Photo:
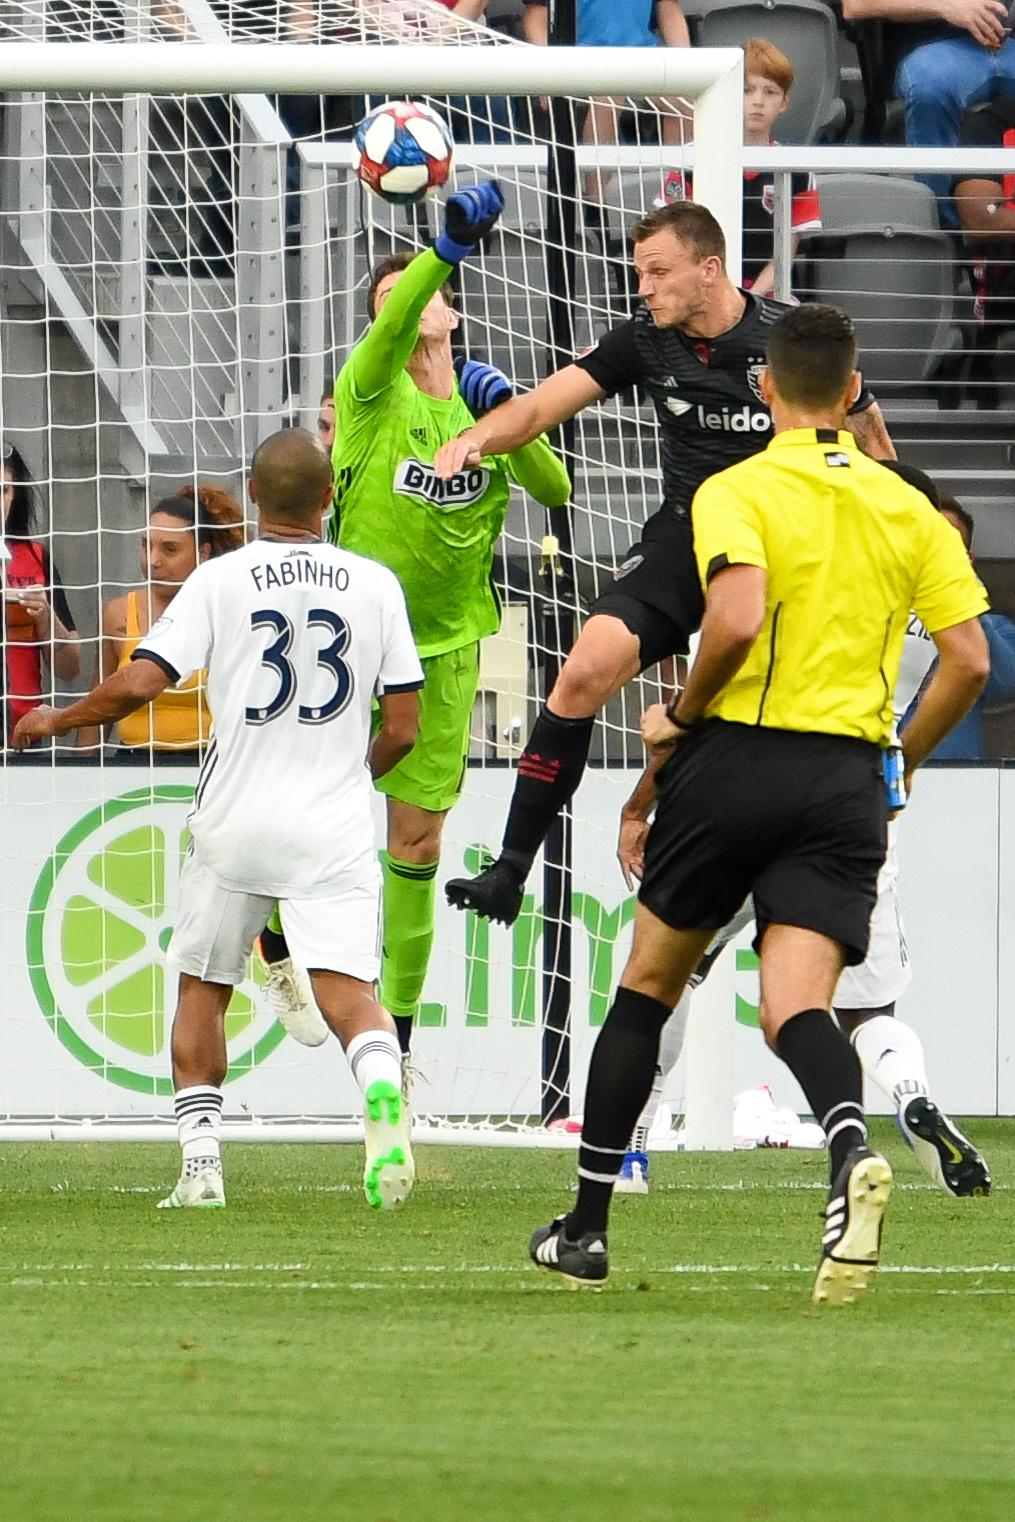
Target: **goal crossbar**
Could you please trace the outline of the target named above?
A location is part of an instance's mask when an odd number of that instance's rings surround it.
[[[0,59],[0,91],[66,91],[117,94],[170,92],[177,95],[209,93],[368,94],[372,93],[457,94],[463,86],[463,49],[448,45],[272,44],[216,42],[21,43],[5,48]],[[683,97],[694,102],[695,198],[715,214],[727,239],[729,275],[739,282],[742,215],[741,144],[728,130],[742,112],[743,52],[737,49],[609,48],[470,47],[467,51],[468,91],[480,95]]]
[[[450,45],[417,45],[190,43],[19,43],[5,48],[0,63],[0,86],[5,90],[125,93],[284,92],[350,94],[402,89],[428,94],[459,93],[463,79],[462,51]],[[698,96],[740,73],[743,57],[741,49],[601,48],[513,48],[468,49],[468,89],[475,94],[613,94]]]

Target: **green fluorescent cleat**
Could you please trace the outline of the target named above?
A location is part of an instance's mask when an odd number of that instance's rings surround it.
[[[380,1079],[368,1088],[364,1097],[364,1119],[366,1158],[364,1176],[364,1191],[368,1203],[373,1210],[389,1210],[401,1206],[412,1192],[415,1172],[410,1143],[409,1117],[399,1089],[386,1081]]]

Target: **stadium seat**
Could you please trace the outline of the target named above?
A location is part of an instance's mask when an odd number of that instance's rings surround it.
[[[848,172],[816,176],[821,203],[822,228],[826,234],[848,233],[859,227],[882,226],[886,228],[902,227],[935,232],[940,226],[936,198],[927,186],[912,178],[882,174]]]
[[[921,393],[941,356],[951,348],[954,301],[953,247],[947,234],[932,228],[885,223],[872,218],[863,224],[835,228],[830,240],[828,227],[815,237],[803,236],[800,259],[810,259],[812,273],[805,283],[808,295],[845,308],[853,318],[858,329],[864,376],[881,395]]]
[[[792,62],[796,77],[788,108],[776,125],[780,143],[812,143],[818,136],[844,124],[846,111],[839,94],[838,36],[833,13],[819,0],[699,0],[687,10],[695,17],[695,43],[701,47],[742,47],[750,38],[763,38],[781,49]]]

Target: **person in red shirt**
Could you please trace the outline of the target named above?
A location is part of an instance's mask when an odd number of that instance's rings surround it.
[[[36,526],[35,490],[25,462],[15,445],[6,442],[2,448],[3,482],[3,537],[7,555],[3,570],[4,640],[4,738],[5,744],[19,719],[44,699],[50,684],[48,677],[44,683],[44,667],[48,667],[59,683],[70,683],[81,673],[80,640],[57,572],[52,566],[46,545],[33,537]]]
[[[751,39],[745,46],[744,141],[749,146],[775,145],[772,129],[778,117],[786,110],[794,79],[793,65],[783,52],[765,39]],[[744,174],[743,217],[742,286],[760,296],[773,296],[775,280],[773,258],[774,181],[772,174],[748,170]],[[821,230],[821,219],[819,197],[814,174],[798,173],[792,174],[792,250],[795,256],[801,232]],[[691,176],[675,170],[666,175],[658,205],[692,197]]]

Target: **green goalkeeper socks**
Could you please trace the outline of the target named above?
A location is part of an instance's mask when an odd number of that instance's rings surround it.
[[[276,903],[267,922],[267,929],[280,937],[283,933],[283,928],[280,916],[278,903]]]
[[[424,983],[434,936],[435,881],[439,863],[416,864],[398,860],[382,850],[384,931],[379,1001],[397,1021],[411,1020],[416,1014]]]

